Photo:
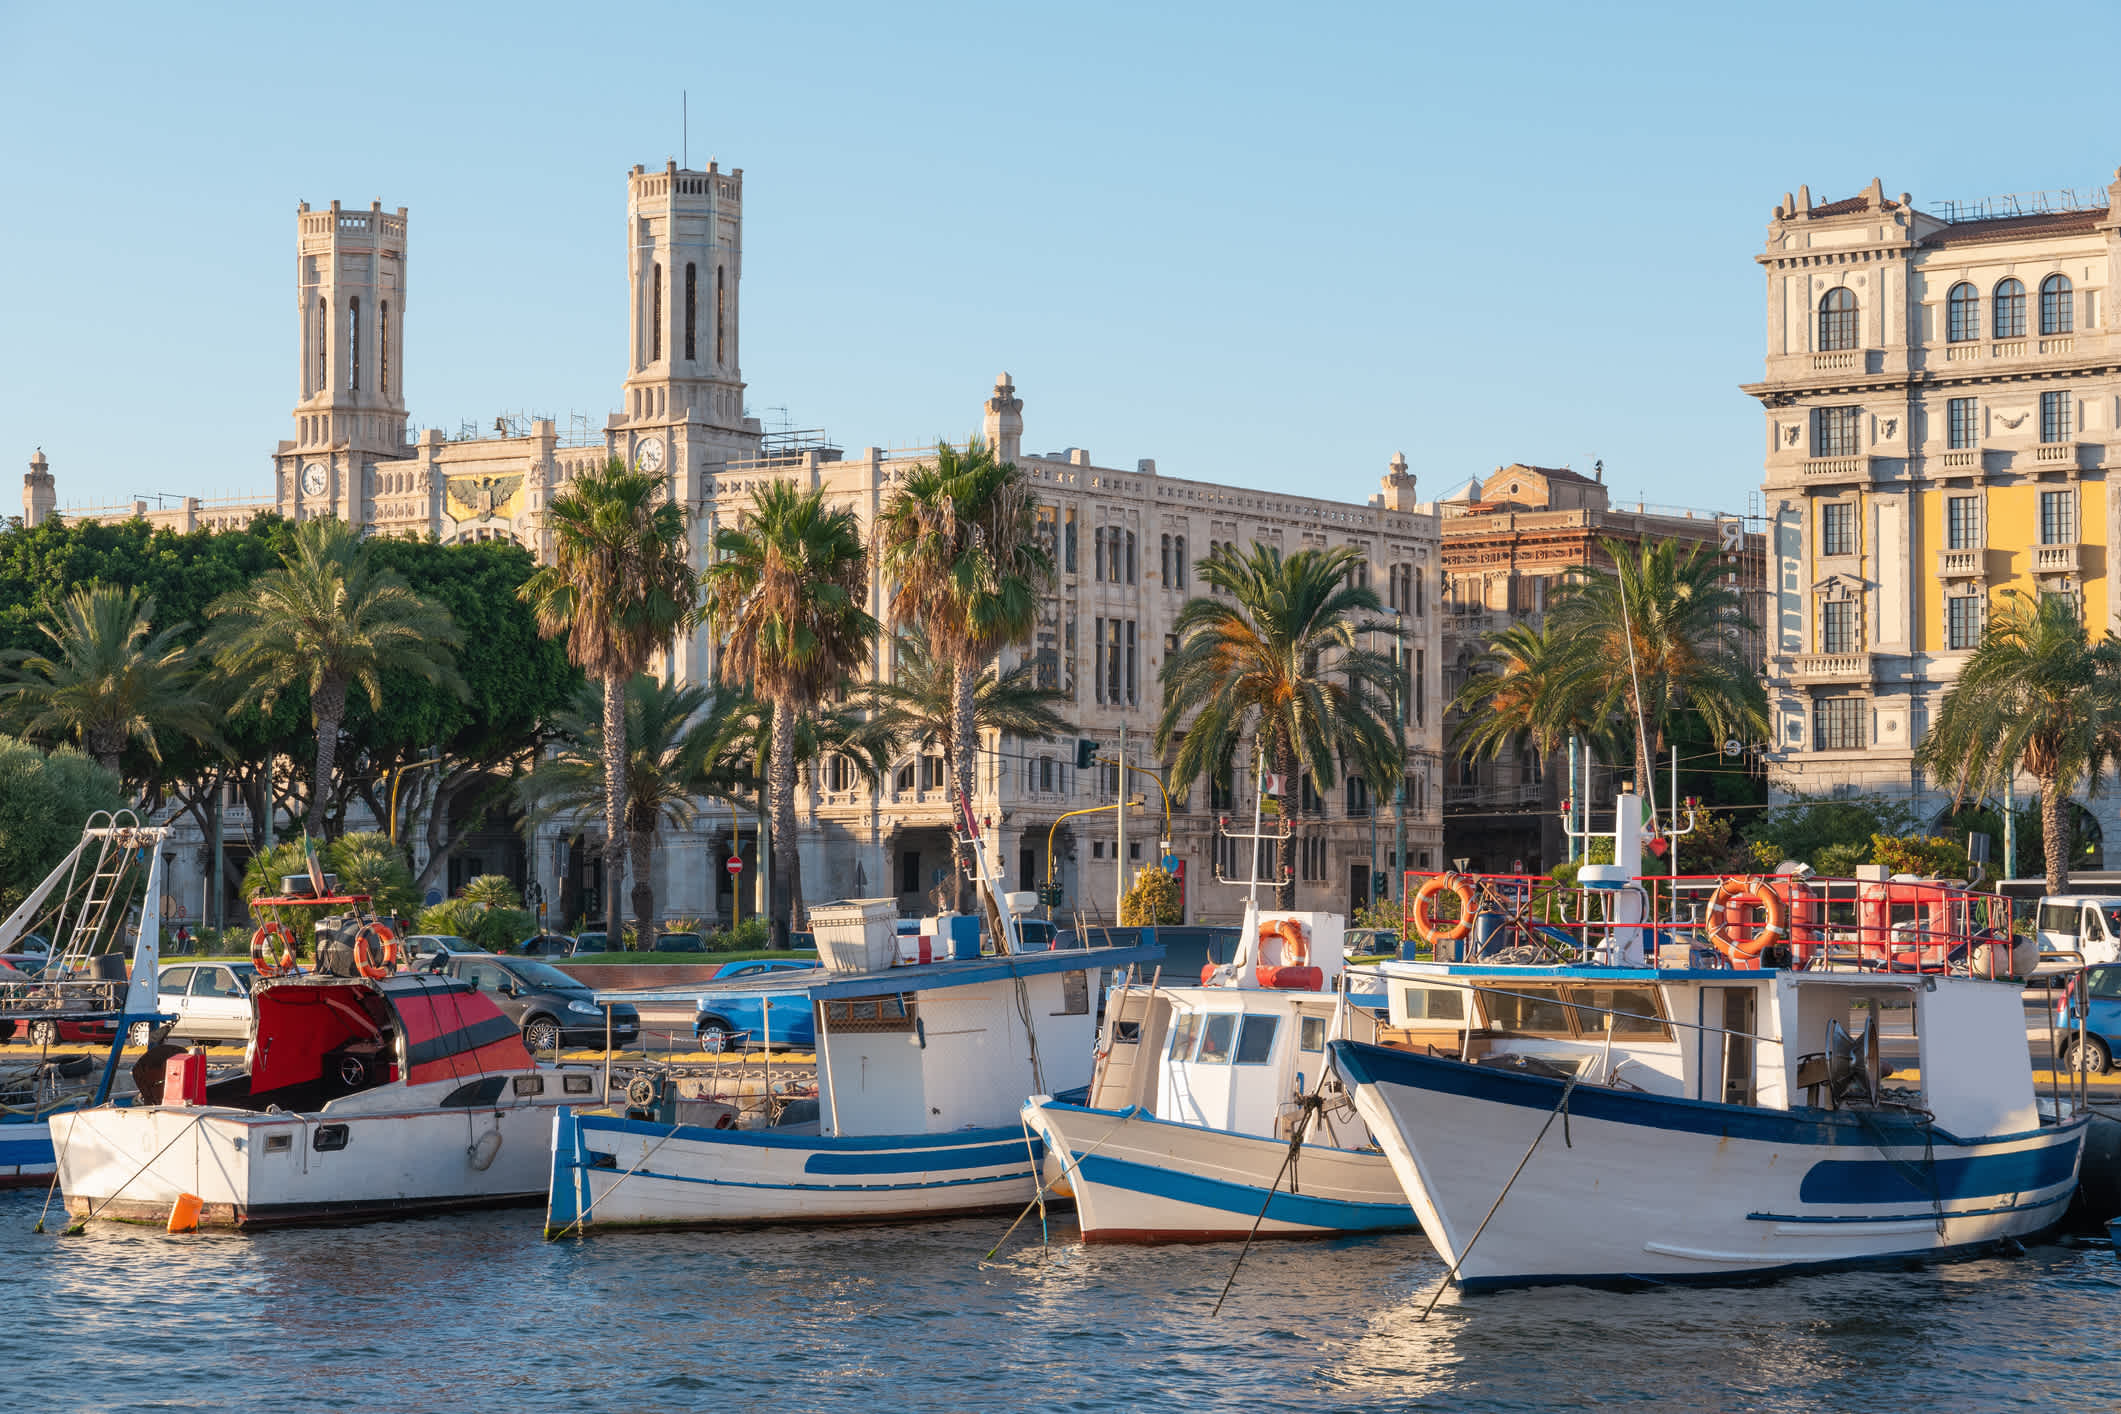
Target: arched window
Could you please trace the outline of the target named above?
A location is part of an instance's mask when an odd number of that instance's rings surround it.
[[[687,262],[685,278],[685,357],[689,362],[696,359],[695,333],[696,329],[696,264]]]
[[[1960,342],[1976,340],[1980,337],[1979,295],[1975,286],[1969,282],[1961,282],[1951,288],[1947,301],[1947,342]]]
[[[314,339],[315,357],[316,361],[314,391],[323,391],[328,385],[328,325],[327,304],[324,298],[319,297],[316,308],[316,321]]]
[[[716,273],[716,285],[715,336],[716,360],[718,364],[726,364],[725,339],[725,297],[724,268],[718,265]]]
[[[390,309],[387,300],[379,302],[378,366],[379,364],[378,391],[387,398],[390,392]]]
[[[349,300],[349,390],[359,391],[361,384],[360,310],[358,296]]]
[[[1176,588],[1183,593],[1187,588],[1188,569],[1187,562],[1186,541],[1184,536],[1174,537]]]
[[[1174,587],[1172,565],[1172,537],[1167,533],[1161,536],[1160,553],[1160,577],[1166,588]]]
[[[1837,287],[1823,296],[1819,308],[1819,351],[1851,350],[1858,346],[1857,325],[1858,306],[1854,293],[1845,287]]]
[[[2044,336],[2073,332],[2073,309],[2072,284],[2067,277],[2058,273],[2045,278],[2040,285],[2040,333]]]
[[[663,293],[660,264],[652,264],[652,278],[651,348],[650,361],[654,362],[662,360]]]
[[[1998,339],[2023,338],[2026,332],[2026,306],[2025,289],[2021,281],[2008,277],[1994,288],[1991,325],[1993,336]]]

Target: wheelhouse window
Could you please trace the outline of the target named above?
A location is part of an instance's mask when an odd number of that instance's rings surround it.
[[[1300,1019],[1299,1042],[1299,1050],[1307,1052],[1323,1052],[1327,1036],[1327,1018],[1320,1016],[1305,1016]]]
[[[1947,298],[1947,342],[1960,342],[1976,340],[1980,337],[1980,298],[1976,288],[1971,282],[1960,282],[1952,287]]]
[[[1181,1015],[1174,1026],[1168,1055],[1171,1059],[1182,1061],[1191,1059],[1202,1019],[1198,1013],[1188,1012]]]
[[[1271,1015],[1246,1015],[1240,1030],[1235,1060],[1237,1064],[1265,1064],[1272,1054],[1279,1018]]]
[[[2026,297],[2024,283],[2014,278],[2007,278],[1995,287],[1992,302],[1992,330],[1996,339],[2023,338],[2026,332]]]
[[[1559,988],[1542,988],[1524,983],[1513,983],[1507,990],[1482,988],[1480,995],[1482,1007],[1490,1029],[1515,1036],[1551,1037],[1570,1037],[1574,1035],[1570,1019],[1571,1010],[1564,1002]]]
[[[2040,306],[2039,326],[2042,336],[2073,333],[2073,304],[2072,283],[2067,277],[2058,273],[2045,278],[2040,285]]]
[[[1843,286],[1827,292],[1819,304],[1819,350],[1824,351],[1852,350],[1858,347],[1858,304],[1853,292]]]
[[[1197,1060],[1201,1063],[1228,1063],[1232,1055],[1232,1044],[1238,1018],[1237,1014],[1225,1012],[1207,1015],[1201,1029],[1201,1040]]]
[[[1401,1000],[1402,1024],[1410,1025],[1444,1022],[1457,1026],[1465,1020],[1465,992],[1457,988],[1422,986],[1407,986],[1402,989]]]
[[[1978,399],[1970,397],[1949,399],[1947,404],[1948,448],[1956,451],[1975,447],[1978,436]]]

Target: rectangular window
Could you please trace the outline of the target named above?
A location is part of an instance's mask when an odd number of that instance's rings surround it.
[[[1425,649],[1417,649],[1414,654],[1413,699],[1416,726],[1425,725],[1426,699]]]
[[[2073,490],[2042,491],[2040,500],[2041,532],[2041,545],[2055,545],[2073,543],[2076,539],[2075,494]]]
[[[1106,579],[1106,529],[1102,525],[1093,530],[1094,561],[1094,578],[1099,581]]]
[[[1237,1064],[1265,1064],[1271,1056],[1279,1018],[1271,1015],[1246,1015],[1240,1032],[1235,1060]]]
[[[1948,447],[1955,450],[1975,447],[1978,436],[1978,399],[1968,397],[1949,399],[1948,404]]]
[[[1201,1063],[1229,1063],[1232,1053],[1232,1042],[1238,1018],[1236,1014],[1224,1012],[1208,1016],[1202,1029],[1200,1047],[1197,1059]]]
[[[1174,567],[1176,583],[1175,588],[1182,593],[1188,588],[1188,570],[1186,540],[1183,535],[1174,538]]]
[[[1300,1019],[1299,1050],[1310,1052],[1323,1052],[1327,1034],[1327,1018],[1318,1016],[1305,1016]]]
[[[1125,560],[1126,580],[1127,584],[1138,584],[1137,561],[1137,535],[1129,529],[1125,534]]]
[[[2041,398],[2041,424],[2040,441],[2050,444],[2070,441],[2073,429],[2073,399],[2071,394],[2065,391],[2042,393]]]
[[[1857,647],[1856,624],[1857,603],[1852,600],[1829,600],[1821,604],[1820,629],[1820,652],[1827,654],[1846,654],[1855,652]]]
[[[1094,620],[1093,642],[1094,646],[1094,700],[1102,705],[1106,700],[1105,619],[1097,616]],[[1096,535],[1101,564],[1102,542],[1102,530]]]
[[[1311,835],[1302,839],[1299,852],[1301,864],[1300,875],[1303,880],[1311,882],[1322,881],[1326,876],[1327,842],[1321,835]]]
[[[1839,457],[1852,456],[1858,453],[1861,409],[1857,407],[1825,407],[1817,410],[1815,416],[1815,455],[1819,457]]]
[[[1403,1004],[1408,1023],[1419,1021],[1449,1021],[1455,1023],[1464,1021],[1464,993],[1452,987],[1406,987],[1403,992]]]
[[[1946,648],[1953,650],[1972,649],[1978,640],[1980,629],[1980,599],[1975,596],[1954,596],[1946,599]]]
[[[1826,502],[1820,506],[1820,554],[1827,556],[1853,555],[1857,552],[1856,533],[1856,505],[1851,502]]]
[[[1064,516],[1062,555],[1064,571],[1070,575],[1077,573],[1077,511],[1071,507],[1066,510]]]
[[[695,262],[687,262],[685,277],[685,358],[689,361],[696,360],[697,270]]]
[[[653,264],[652,269],[651,361],[660,361],[663,356],[662,331],[663,319],[663,286],[660,264]]]
[[[1129,705],[1138,705],[1137,652],[1137,621],[1125,621],[1125,670],[1126,700]]]
[[[1050,757],[1042,757],[1039,761],[1039,790],[1043,792],[1052,792],[1055,788],[1055,760]]]
[[[718,363],[726,365],[725,330],[726,296],[724,278],[724,267],[718,266],[716,273],[716,358]]]
[[[1863,717],[1866,699],[1860,697],[1844,696],[1817,699],[1814,706],[1815,749],[1824,751],[1857,750],[1864,746]]]
[[[1197,1013],[1188,1012],[1180,1016],[1173,1030],[1168,1056],[1174,1060],[1189,1060],[1192,1055],[1194,1043],[1198,1035],[1201,1018]]]
[[[1519,1035],[1572,1036],[1570,1008],[1564,1005],[1557,993],[1519,983],[1508,992],[1486,991],[1482,992],[1482,1003],[1490,1027],[1497,1031]]]
[[[919,867],[920,857],[918,851],[903,851],[901,858],[901,893],[918,893],[921,889],[920,871]]]
[[[1947,499],[1947,548],[1958,550],[1980,548],[1981,534],[1979,517],[1980,501],[1977,496],[1955,496]]]

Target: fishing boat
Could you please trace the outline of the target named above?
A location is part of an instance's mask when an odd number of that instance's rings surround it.
[[[1248,849],[1256,869],[1250,883],[1245,920],[1231,962],[1204,966],[1199,985],[1124,987],[1109,1008],[1088,1097],[1082,1105],[1039,1094],[1024,1105],[1025,1123],[1044,1140],[1050,1186],[1073,1199],[1083,1242],[1204,1242],[1260,1236],[1295,1237],[1410,1229],[1417,1221],[1400,1183],[1326,1059],[1329,1038],[1373,1039],[1376,1015],[1346,996],[1345,919],[1333,913],[1261,910],[1256,902],[1258,849]],[[1230,834],[1241,842],[1261,840],[1256,820],[1253,835]]]
[[[1439,943],[1454,941],[1487,912],[1489,952],[1526,962],[1383,963],[1390,1013],[1376,1043],[1336,1039],[1328,1049],[1455,1281],[1467,1289],[1550,1283],[1725,1281],[1831,1266],[1972,1255],[2032,1237],[2058,1225],[2076,1187],[2088,1118],[2082,1093],[2042,1114],[2025,1037],[2020,986],[2038,956],[2012,938],[2003,901],[1953,883],[1883,875],[1830,882],[1793,867],[1773,876],[1670,881],[1640,879],[1639,811],[1622,795],[1614,856],[1552,921],[1555,896],[1507,879],[1453,877],[1446,886],[1471,904],[1454,923],[1421,922]],[[1653,919],[1664,920],[1665,952],[1714,965],[1656,966],[1644,952]],[[1556,948],[1556,927],[1579,941],[1573,957]]]
[[[598,992],[598,1002],[654,1003],[735,994],[770,1014],[783,1006],[808,1010],[815,1030],[817,1093],[814,1109],[790,1107],[770,1127],[751,1128],[562,1107],[553,1139],[546,1236],[628,1227],[867,1221],[953,1216],[1022,1206],[1036,1193],[1042,1150],[1018,1115],[1026,1095],[1085,1086],[1090,1078],[1101,974],[1156,961],[1159,948],[1125,947],[1024,951],[1017,921],[1036,897],[998,892],[999,860],[966,811],[959,814],[999,950],[994,953],[899,966],[893,900],[856,901],[811,910],[824,968],[776,972],[669,991]]]

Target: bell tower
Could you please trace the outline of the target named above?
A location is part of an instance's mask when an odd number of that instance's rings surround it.
[[[314,210],[305,202],[298,207],[297,302],[299,368],[294,440],[282,443],[276,457],[278,505],[288,516],[334,514],[354,524],[364,523],[370,466],[375,460],[406,457],[406,415],[402,387],[403,328],[406,300],[406,208],[387,214],[376,201],[367,210],[347,209],[335,200],[328,210]]]
[[[606,429],[611,451],[632,464],[664,474],[681,500],[698,505],[703,476],[729,461],[757,456],[760,427],[744,413],[744,385],[740,369],[740,286],[742,242],[742,168],[724,172],[712,161],[705,171],[684,170],[673,160],[658,172],[636,165],[628,177],[629,372],[624,385],[623,408]]]

